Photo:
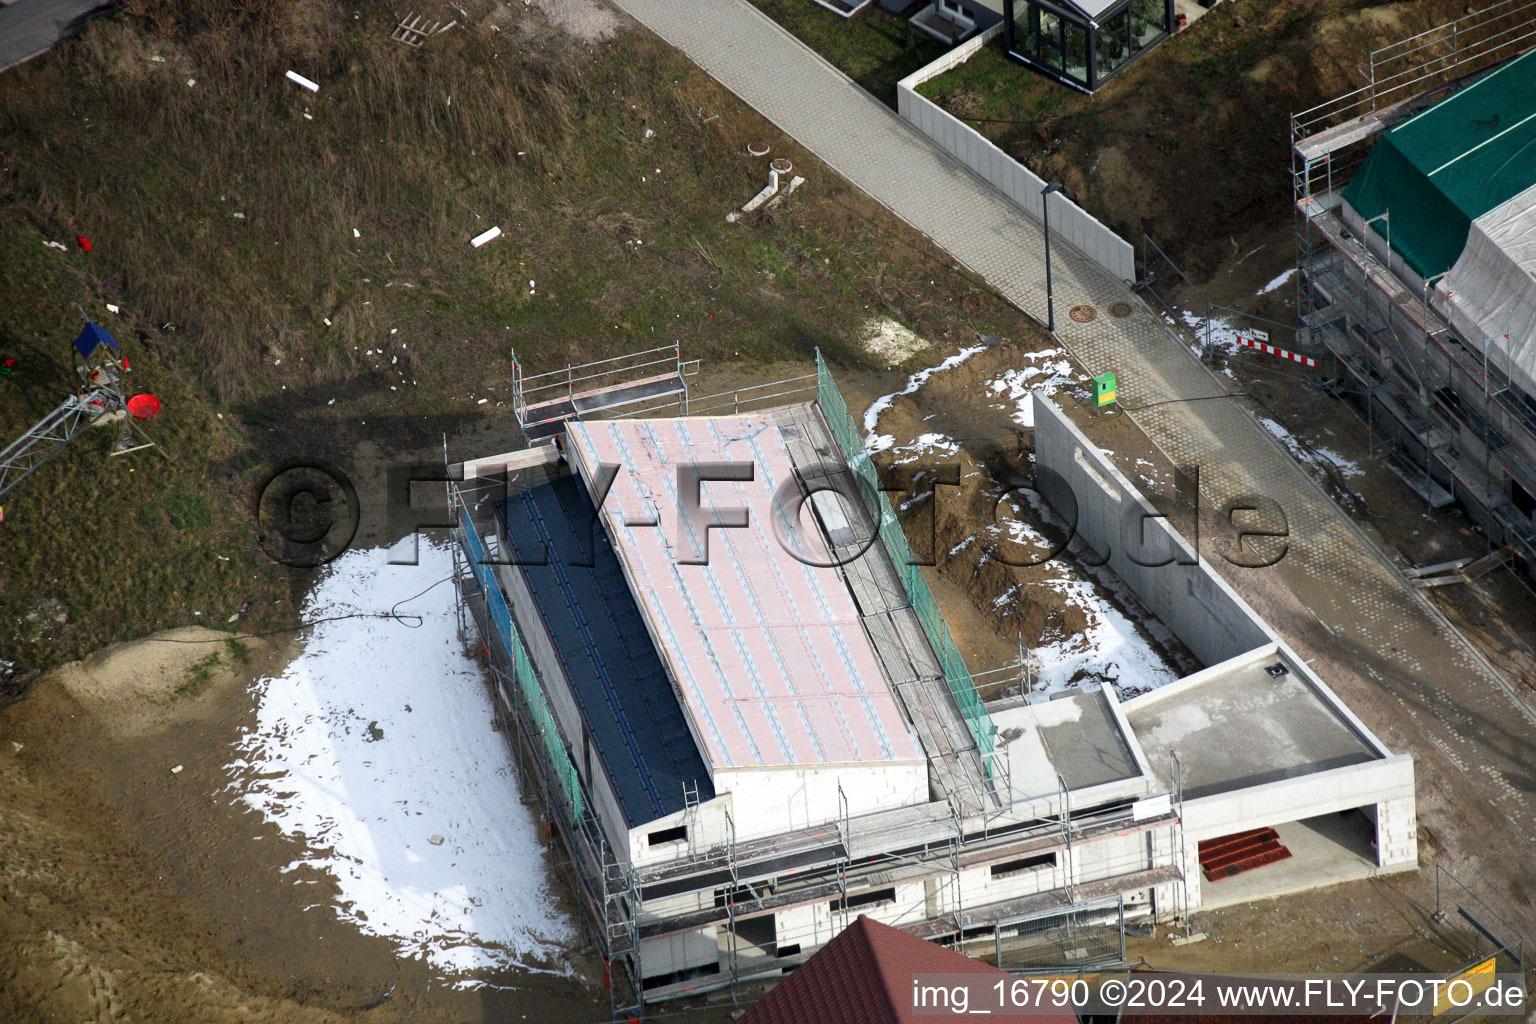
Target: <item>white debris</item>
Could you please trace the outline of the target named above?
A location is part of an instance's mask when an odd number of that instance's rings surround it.
[[[118,305],[111,303],[106,303],[106,309],[113,314],[120,314],[121,309]]]
[[[171,774],[181,774],[184,770],[184,765],[180,764],[177,764],[170,769]]]
[[[298,863],[329,874],[338,889],[335,913],[444,972],[510,968],[564,972],[562,945],[575,939],[571,921],[557,908],[536,820],[521,799],[505,738],[492,728],[492,706],[481,671],[459,641],[451,585],[433,586],[454,572],[449,548],[422,538],[418,566],[388,565],[383,549],[349,551],[333,563],[305,601],[305,620],[364,613],[314,625],[303,650],[281,675],[256,682],[256,723],[238,742],[243,759],[229,766],[232,789],[286,833],[305,840],[313,852]],[[399,614],[423,617],[416,629],[386,616],[398,604]],[[454,843],[439,847],[435,841],[450,830]]]
[[[502,232],[499,226],[494,226],[471,239],[470,244],[474,247],[478,248],[495,239],[501,236]]]
[[[315,82],[289,69],[286,73],[286,78],[298,85],[314,93],[318,93],[320,86]]]

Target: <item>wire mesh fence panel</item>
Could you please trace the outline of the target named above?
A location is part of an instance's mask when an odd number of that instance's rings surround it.
[[[1517,970],[1523,969],[1523,939],[1519,932],[1446,868],[1436,864],[1436,918],[1466,932],[1473,943],[1478,956],[1493,955],[1507,958]]]
[[[998,922],[994,936],[999,968],[1010,971],[1030,970],[1063,971],[1097,968],[1124,962],[1124,907],[1120,897],[1082,903],[1020,920]]]
[[[818,402],[830,429],[836,439],[870,513],[878,525],[879,536],[899,574],[909,602],[916,613],[939,662],[949,688],[982,755],[991,754],[995,748],[995,728],[976,691],[974,683],[906,539],[894,509],[884,497],[872,459],[821,354],[817,352]],[[992,761],[983,757],[988,775],[992,772]]]

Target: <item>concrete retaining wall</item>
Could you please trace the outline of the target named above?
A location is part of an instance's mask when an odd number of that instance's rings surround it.
[[[1042,219],[1042,189],[1048,184],[969,126],[917,92],[918,85],[963,63],[1003,31],[1001,22],[898,82],[897,89],[898,111],[902,117],[1008,197],[1036,222]],[[1052,238],[1058,236],[1120,280],[1131,282],[1136,279],[1134,247],[1059,192],[1049,197]]]
[[[1063,518],[1076,523],[1076,531],[1145,604],[1205,665],[1217,664],[1273,641],[1259,617],[1197,554],[1140,493],[1055,405],[1039,394],[1034,398],[1037,488]]]

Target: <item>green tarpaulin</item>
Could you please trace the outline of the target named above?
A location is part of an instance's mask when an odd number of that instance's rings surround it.
[[[1383,134],[1342,196],[1365,220],[1387,213],[1387,219],[1371,225],[1425,279],[1441,274],[1454,264],[1465,245],[1471,221],[1536,183],[1536,54],[1534,50]]]

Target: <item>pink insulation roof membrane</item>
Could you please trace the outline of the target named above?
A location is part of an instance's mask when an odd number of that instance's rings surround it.
[[[774,493],[791,475],[790,455],[776,423],[763,414],[732,417],[573,422],[566,426],[573,457],[590,480],[599,464],[619,468],[600,510],[635,597],[645,613],[711,769],[923,760],[921,755],[860,622],[855,602],[835,568],[809,565],[786,550],[772,524]],[[748,509],[746,527],[708,529],[708,564],[684,564],[698,554],[698,533],[679,520],[678,465],[724,462],[751,464],[751,481],[704,481],[700,503],[704,509]],[[801,530],[801,551],[814,563],[831,561],[819,537]]]

